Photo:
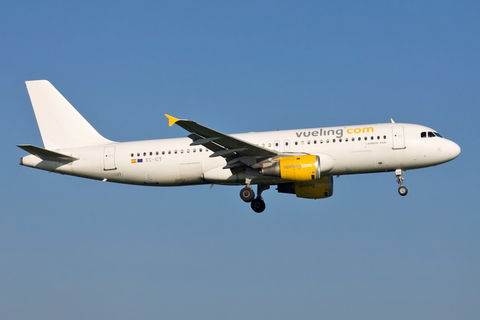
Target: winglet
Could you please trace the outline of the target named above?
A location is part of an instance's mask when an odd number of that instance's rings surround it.
[[[174,117],[167,114],[164,115],[169,119],[169,126],[171,126],[176,123],[179,119]]]

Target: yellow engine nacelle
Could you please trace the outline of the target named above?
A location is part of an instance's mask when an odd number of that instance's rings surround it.
[[[279,193],[287,193],[296,194],[296,196],[301,198],[316,199],[325,198],[329,197],[333,195],[333,176],[326,176],[317,180],[309,181],[300,181],[292,183],[287,183],[279,184],[277,189]]]
[[[298,181],[309,181],[313,180],[320,179],[320,160],[319,156],[313,155],[304,155],[302,156],[286,157],[279,159],[275,165],[262,169],[261,174],[269,176],[275,176],[280,177],[285,180]]]

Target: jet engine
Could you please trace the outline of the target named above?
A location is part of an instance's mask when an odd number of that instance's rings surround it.
[[[319,179],[310,181],[301,181],[286,183],[279,184],[277,189],[279,193],[285,193],[296,194],[296,196],[301,198],[316,199],[325,198],[329,197],[333,195],[333,176],[324,176]]]
[[[320,157],[315,155],[304,155],[302,156],[287,157],[281,158],[273,165],[262,169],[261,174],[268,176],[273,176],[280,177],[285,180],[298,181],[309,181],[319,179],[321,175],[320,168]]]

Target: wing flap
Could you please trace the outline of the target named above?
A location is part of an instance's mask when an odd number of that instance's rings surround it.
[[[214,153],[209,156],[212,157],[216,157],[220,156],[227,157],[231,156],[235,154],[241,153],[243,151],[247,150],[247,148],[238,148],[236,149],[226,149],[214,152]]]

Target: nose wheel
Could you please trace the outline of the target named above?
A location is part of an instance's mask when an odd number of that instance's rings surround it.
[[[403,182],[404,180],[403,175],[405,172],[405,171],[401,169],[396,169],[395,172],[397,178],[397,182],[399,185],[398,193],[402,196],[406,196],[408,192],[408,190],[404,185],[403,187]]]
[[[404,186],[400,186],[398,190],[398,193],[402,196],[403,196],[407,195],[408,191],[408,189]]]

